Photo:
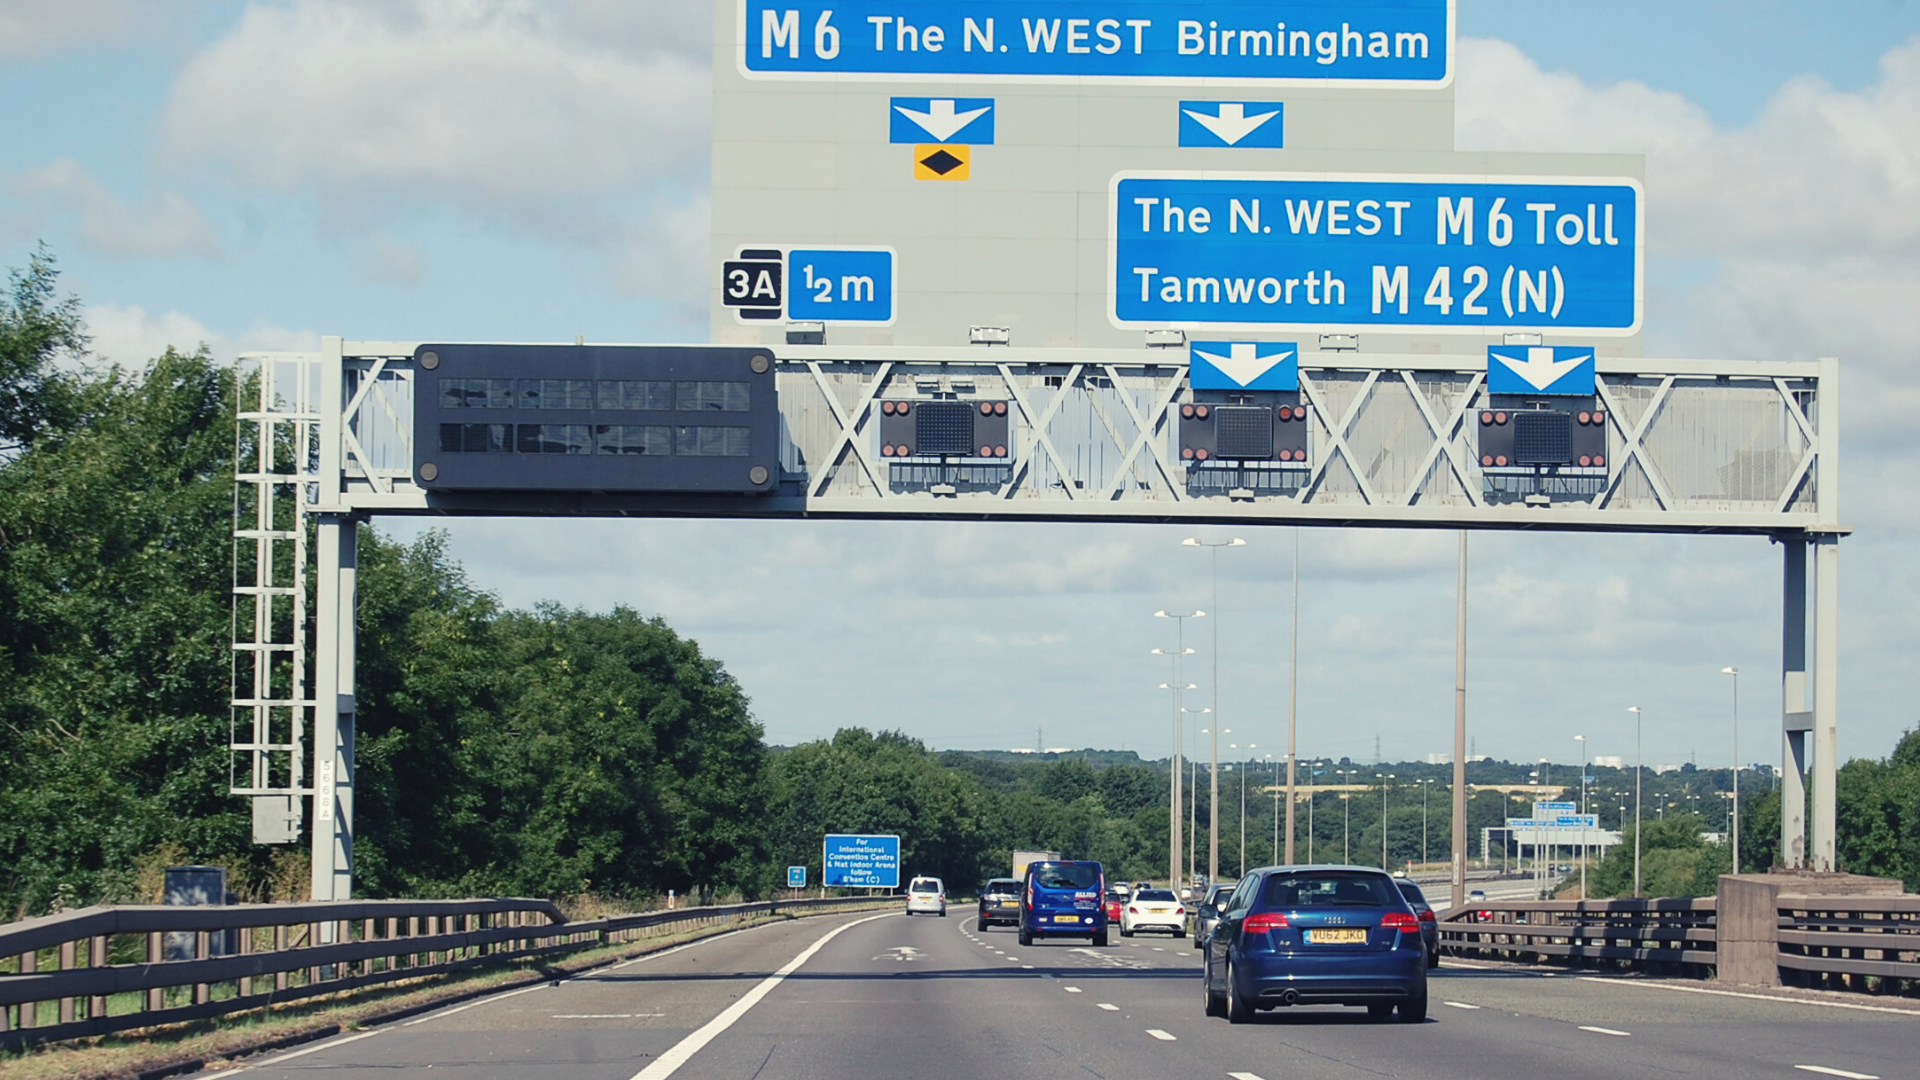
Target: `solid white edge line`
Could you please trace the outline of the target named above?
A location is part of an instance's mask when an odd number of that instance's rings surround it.
[[[899,914],[890,911],[849,922],[834,928],[818,939],[780,969],[764,980],[703,1026],[686,1037],[632,1077],[631,1080],[666,1080],[709,1042],[735,1023],[777,986],[834,938],[853,927]]]
[[[1597,1026],[1587,1025],[1580,1025],[1579,1030],[1592,1032],[1610,1036],[1623,1037],[1631,1037],[1631,1033]]]
[[[1177,1041],[1177,1037],[1161,1029],[1146,1029],[1146,1033],[1158,1040],[1165,1041]]]
[[[550,984],[545,981],[534,985],[496,994],[492,994],[464,1004],[433,1012],[425,1016],[402,1022],[401,1026],[411,1026],[458,1013],[477,1006],[519,995],[549,988]]]
[[[265,1061],[246,1065],[240,1068],[228,1071],[227,1075],[271,1066],[287,1060],[354,1042],[381,1033],[376,1029],[328,1041],[279,1055]]]
[[[1915,1016],[1920,1016],[1920,1010],[1906,1009],[1842,1002],[1804,999],[1763,994],[1643,982],[1621,979],[1585,976],[1580,981],[1640,989],[1652,989],[1730,997],[1771,1002],[1789,1005],[1800,1005]]]
[[[1815,1065],[1794,1065],[1795,1069],[1821,1074],[1844,1078],[1844,1080],[1880,1080],[1879,1076]]]
[[[1483,1007],[1467,1003],[1451,1001],[1444,1001],[1443,1004],[1450,1007],[1468,1010],[1478,1010]]]

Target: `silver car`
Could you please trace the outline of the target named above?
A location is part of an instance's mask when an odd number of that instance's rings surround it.
[[[1218,919],[1220,905],[1224,903],[1238,883],[1230,881],[1213,885],[1208,891],[1202,903],[1197,906],[1193,939],[1195,949],[1204,948],[1206,939]]]

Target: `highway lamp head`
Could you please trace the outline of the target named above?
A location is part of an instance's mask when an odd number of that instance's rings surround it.
[[[1737,676],[1739,674],[1737,667],[1729,666],[1721,668],[1721,673],[1733,675]]]

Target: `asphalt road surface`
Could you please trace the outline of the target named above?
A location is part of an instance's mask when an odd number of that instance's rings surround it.
[[[1135,937],[1095,950],[1081,940],[1020,947],[1010,929],[979,932],[958,908],[952,917],[833,916],[773,924],[701,942],[561,983],[509,992],[265,1058],[245,1071],[260,1077],[386,1078],[431,1072],[443,1080],[665,1080],[971,1080],[1036,1077],[1376,1080],[1382,1076],[1469,1080],[1685,1077],[1712,1080],[1920,1076],[1920,1006],[1862,997],[1845,1008],[1730,993],[1705,983],[1667,983],[1467,966],[1450,961],[1430,980],[1431,1016],[1424,1025],[1372,1022],[1358,1009],[1298,1008],[1260,1014],[1257,1023],[1238,1027],[1202,1016],[1198,953],[1189,940]]]

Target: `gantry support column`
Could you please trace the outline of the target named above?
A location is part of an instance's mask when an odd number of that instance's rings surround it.
[[[1813,660],[1812,763],[1812,831],[1809,864],[1813,870],[1828,872],[1838,869],[1836,842],[1837,780],[1838,615],[1839,537],[1831,534],[1818,537],[1811,545],[1815,559]]]
[[[1783,866],[1796,869],[1806,867],[1806,780],[1809,748],[1807,738],[1813,718],[1807,704],[1807,542],[1797,534],[1780,538],[1783,549],[1782,696],[1783,741],[1781,768],[1781,831],[1778,861]]]
[[[348,515],[329,514],[318,517],[317,638],[316,642],[313,827],[311,833],[311,900],[348,900],[352,894],[352,872],[355,717],[354,697],[355,609],[357,586],[357,522]]]

